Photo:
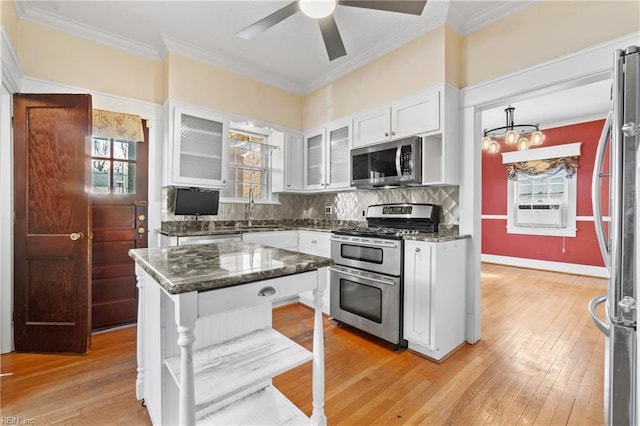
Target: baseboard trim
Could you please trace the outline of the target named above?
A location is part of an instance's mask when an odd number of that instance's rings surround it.
[[[609,273],[606,267],[558,262],[503,256],[487,254],[481,254],[481,261],[484,262],[511,266],[565,273],[580,275],[592,276],[600,278],[609,278]]]

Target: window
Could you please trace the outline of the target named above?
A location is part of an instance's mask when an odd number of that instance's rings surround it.
[[[93,137],[91,151],[91,192],[96,193],[123,194],[136,194],[135,184],[136,168],[136,142],[130,141]]]
[[[275,147],[269,143],[271,130],[256,128],[251,130],[244,128],[239,125],[232,123],[229,138],[229,156],[227,185],[220,195],[227,201],[242,201],[263,203],[277,201],[271,193],[271,153]]]
[[[577,170],[577,162],[581,143],[576,143],[524,151],[511,152],[503,154],[503,163],[507,165],[509,179],[507,181],[507,232],[515,234],[563,236],[576,237]]]

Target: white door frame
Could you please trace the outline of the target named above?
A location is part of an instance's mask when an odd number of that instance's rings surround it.
[[[460,106],[459,115],[461,148],[460,213],[460,233],[472,235],[471,251],[469,255],[470,261],[467,270],[467,342],[475,343],[481,338],[481,308],[480,285],[481,241],[481,220],[482,180],[480,138],[482,131],[482,111],[501,105],[611,78],[614,50],[640,44],[640,33],[634,33],[629,35],[595,45],[588,48],[518,72],[484,83],[462,89],[460,93]]]

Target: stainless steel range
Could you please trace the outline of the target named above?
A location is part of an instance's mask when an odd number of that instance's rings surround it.
[[[350,325],[395,344],[397,349],[407,345],[402,337],[403,263],[403,236],[423,232],[437,232],[439,221],[439,207],[431,204],[404,204],[386,204],[369,206],[367,210],[367,227],[345,228],[335,231],[331,239],[331,254],[335,264],[330,269],[330,314],[336,321]]]

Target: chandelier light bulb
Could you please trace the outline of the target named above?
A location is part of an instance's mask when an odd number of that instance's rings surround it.
[[[527,138],[523,137],[518,140],[518,150],[525,150],[529,149],[529,141]]]
[[[499,150],[499,144],[494,140],[493,139],[489,146],[489,152],[492,153],[497,153]]]
[[[505,135],[505,143],[508,144],[513,144],[517,143],[518,139],[518,133],[514,130],[509,130]]]
[[[481,142],[482,150],[488,151],[490,147],[493,140],[490,137],[486,136],[482,138]]]
[[[326,17],[330,15],[335,10],[336,4],[336,0],[300,0],[299,3],[300,10],[306,15],[312,18],[316,18],[317,19]]]
[[[543,132],[539,131],[536,131],[532,133],[531,138],[531,145],[540,145],[544,142],[545,136]]]

